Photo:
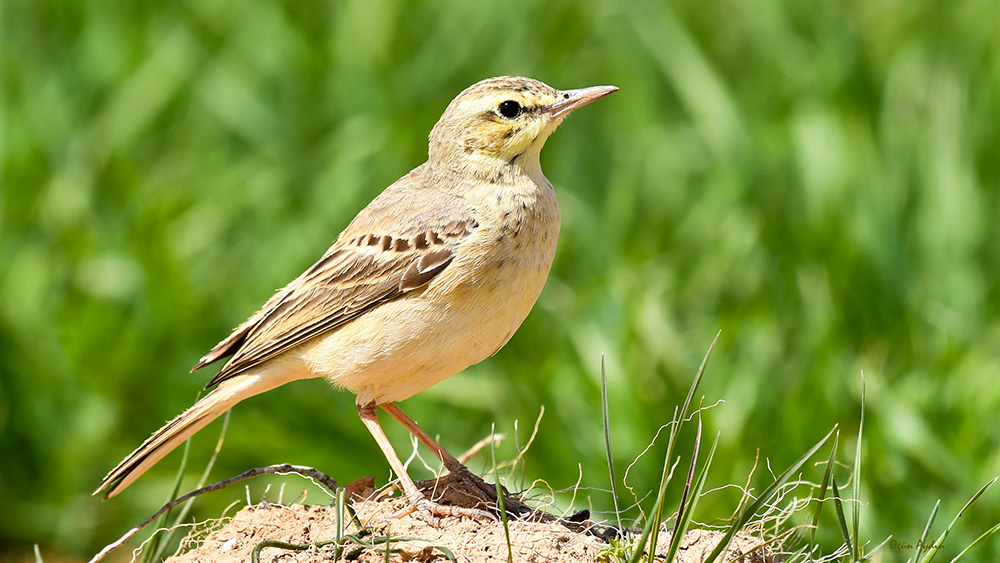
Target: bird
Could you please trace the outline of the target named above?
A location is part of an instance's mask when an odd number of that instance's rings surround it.
[[[400,422],[454,474],[468,471],[399,408],[397,403],[493,355],[509,341],[539,297],[553,262],[561,221],[555,189],[542,172],[539,157],[543,144],[570,112],[618,90],[614,85],[560,91],[530,77],[504,76],[477,81],[452,100],[430,132],[427,161],[394,182],[360,211],[317,262],[270,298],[265,305],[199,360],[191,372],[229,358],[205,387],[212,390],[145,441],[106,475],[94,493],[111,499],[176,447],[241,401],[298,379],[325,378],[334,386],[355,394],[358,414],[387,459],[410,506],[431,523],[444,515],[480,516],[481,511],[439,504],[421,494],[379,424],[378,408]]]

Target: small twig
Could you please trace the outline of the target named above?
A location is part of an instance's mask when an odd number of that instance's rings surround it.
[[[468,450],[457,457],[457,458],[464,466],[468,461],[470,459],[478,453],[485,447],[494,443],[498,443],[505,438],[505,435],[501,433],[497,433],[486,437],[481,440],[468,449]]]
[[[512,479],[514,471],[517,466],[521,461],[524,455],[532,445],[536,437],[540,427],[540,424],[544,415],[545,409],[544,405],[541,405],[539,414],[535,422],[532,432],[524,446],[518,448],[517,454],[513,460],[504,463],[500,465],[501,467],[507,465],[511,466],[511,470],[508,474],[507,480],[508,482]],[[499,479],[499,475],[495,476]]]
[[[316,481],[335,495],[337,487],[336,481],[327,475],[314,468],[287,464],[282,464],[265,467],[250,469],[236,476],[228,478],[190,492],[167,503],[146,520],[130,530],[118,540],[108,545],[92,558],[88,563],[96,563],[100,561],[110,553],[122,545],[168,510],[196,496],[221,489],[231,484],[261,475],[272,474],[298,474]]]
[[[196,486],[199,488],[204,486],[208,479],[224,443],[231,417],[232,410],[228,410],[224,416],[221,431],[215,448]],[[159,541],[154,552],[152,552],[152,557],[145,557],[148,552],[143,551],[143,562],[150,561],[161,561],[165,558],[162,555],[174,532],[170,531],[166,536],[166,541]],[[193,506],[193,499],[189,499],[174,520],[175,523],[181,523],[186,519]],[[172,491],[172,494],[178,494],[180,484],[183,477],[183,464],[177,478],[176,488]],[[185,448],[189,448],[190,441],[185,443]]]
[[[299,551],[314,548],[320,548],[330,545],[335,545],[337,549],[334,560],[338,560],[340,551],[349,541],[363,549],[377,550],[380,545],[385,545],[385,553],[389,555],[399,553],[400,549],[391,547],[392,542],[420,542],[428,544],[431,548],[436,549],[444,554],[446,558],[453,562],[457,560],[453,552],[444,545],[435,544],[423,538],[404,536],[395,537],[389,536],[376,537],[369,541],[363,539],[371,530],[363,530],[356,534],[344,536],[340,542],[335,539],[303,544],[296,544],[270,539],[264,540],[255,546],[251,554],[251,562],[259,563],[261,553],[263,549],[270,547],[288,550]]]

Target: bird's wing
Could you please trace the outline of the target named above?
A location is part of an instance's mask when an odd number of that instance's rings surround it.
[[[312,338],[343,325],[379,305],[424,286],[448,267],[454,257],[455,246],[480,227],[474,213],[458,198],[442,196],[444,207],[434,220],[426,220],[427,200],[421,206],[410,194],[386,191],[361,213],[320,260],[287,286],[276,293],[263,308],[238,327],[195,365],[192,371],[231,355],[230,359],[207,386],[211,386],[260,364]],[[392,219],[385,222],[387,208]]]

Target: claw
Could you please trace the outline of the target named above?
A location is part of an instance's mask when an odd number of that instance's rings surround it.
[[[397,519],[412,514],[416,512],[419,518],[431,526],[437,528],[441,527],[441,517],[465,517],[480,520],[495,520],[494,516],[485,510],[441,504],[428,499],[421,494],[418,493],[414,495],[408,494],[404,496],[408,502],[409,506],[393,514],[386,516],[385,519]]]

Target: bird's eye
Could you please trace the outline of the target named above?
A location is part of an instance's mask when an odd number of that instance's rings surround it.
[[[499,104],[498,111],[501,115],[509,119],[512,119],[518,116],[522,112],[522,107],[516,101],[508,100]]]

